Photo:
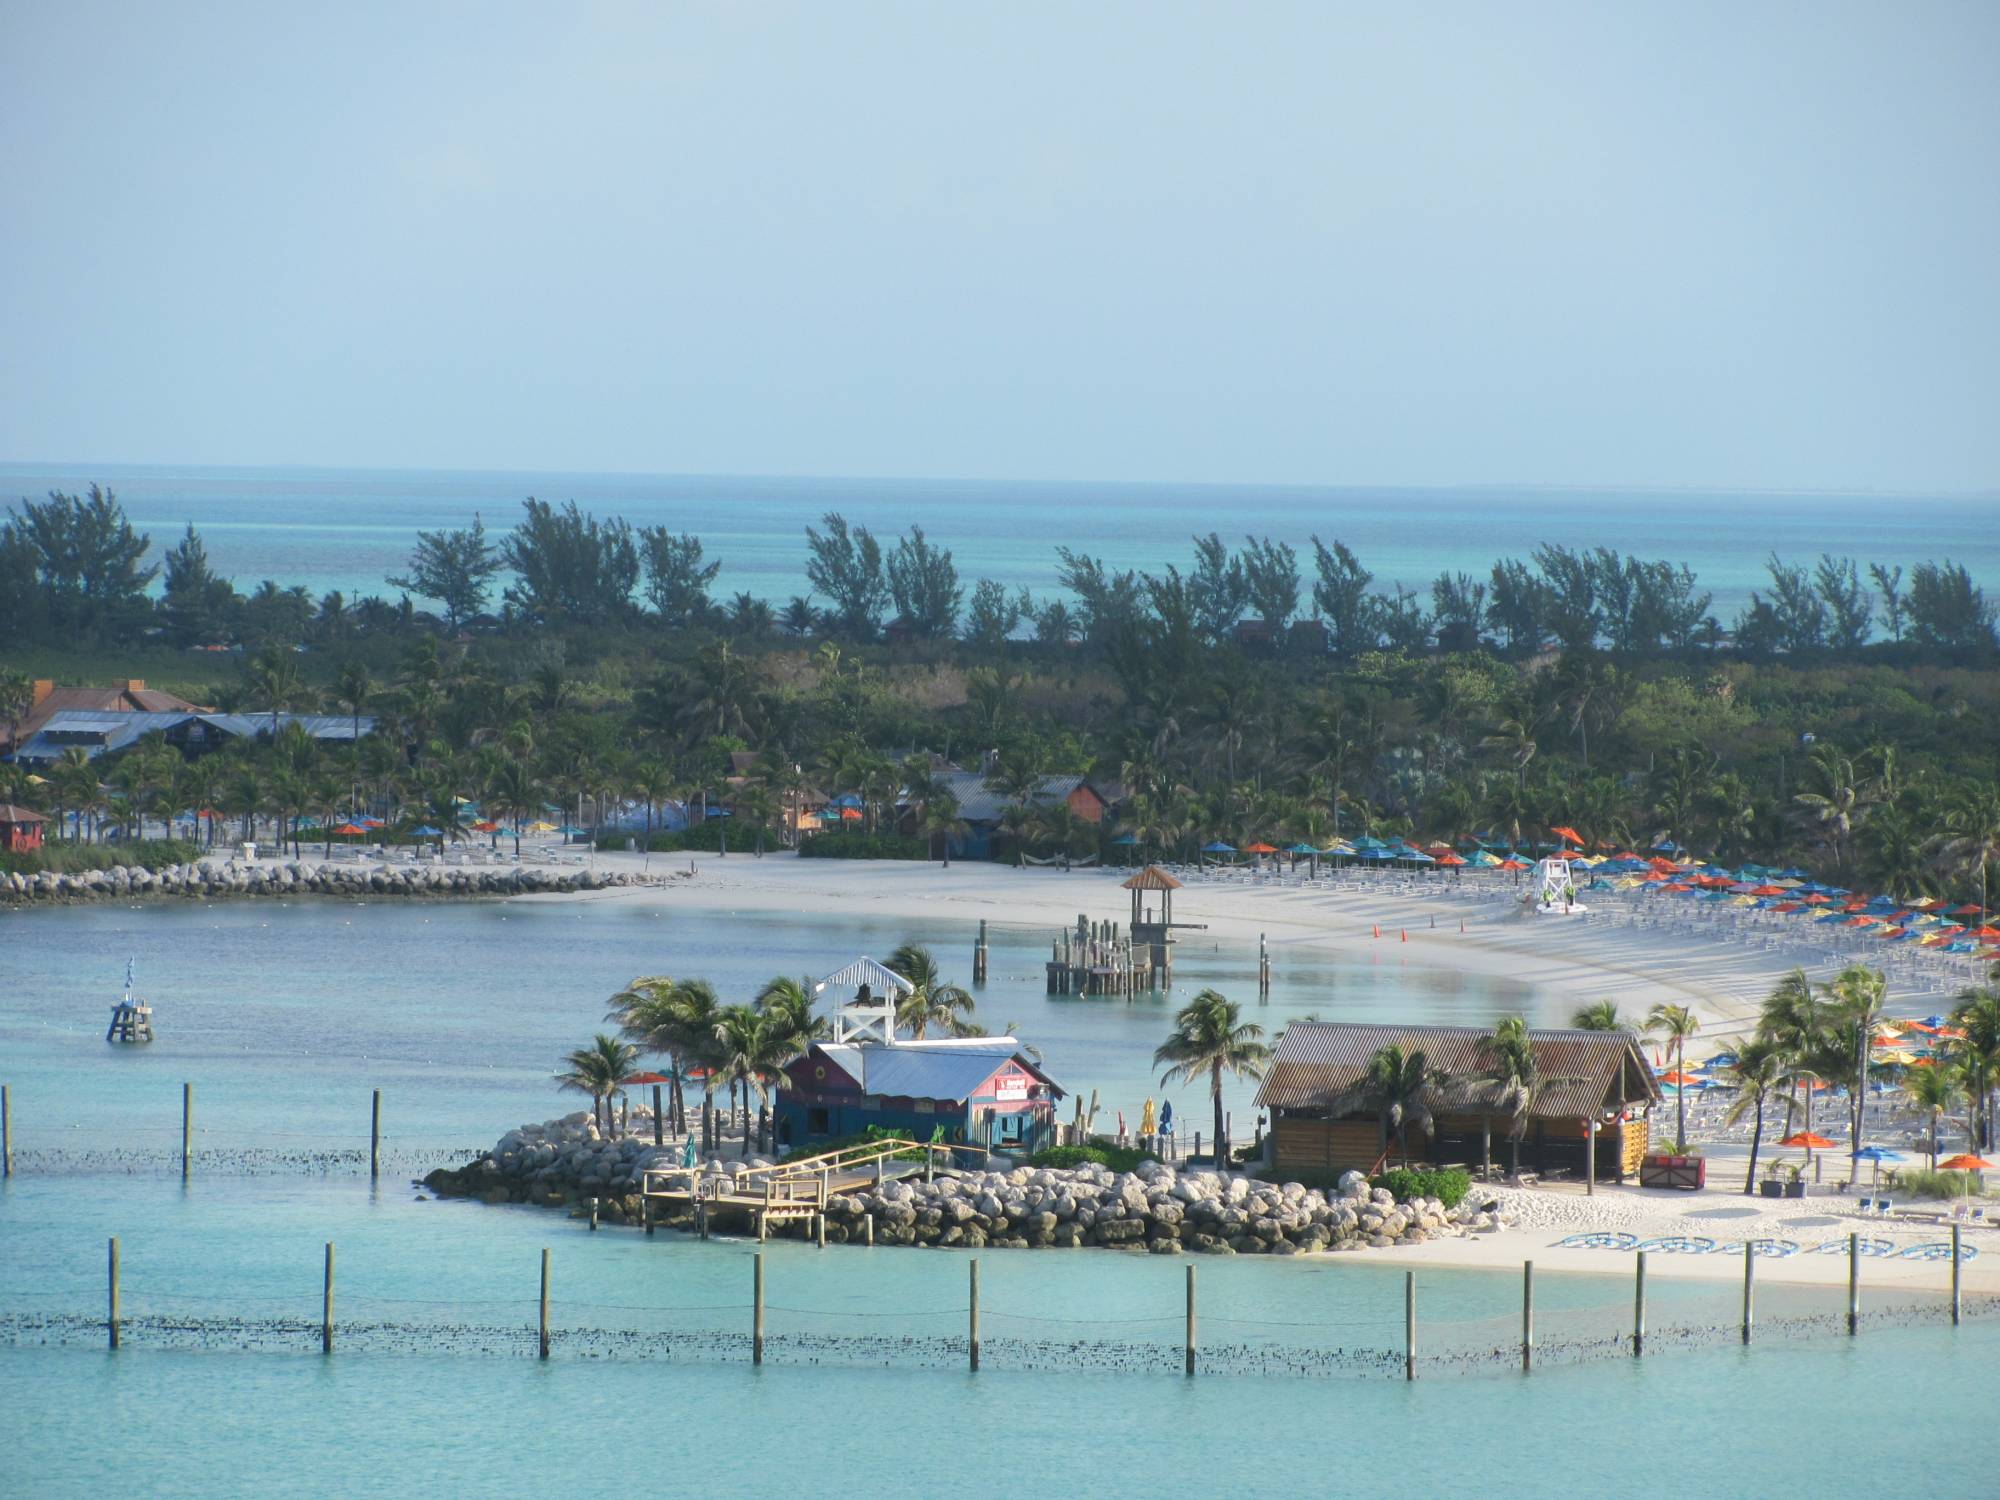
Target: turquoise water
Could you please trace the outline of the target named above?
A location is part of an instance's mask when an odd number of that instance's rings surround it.
[[[0,912],[0,1056],[15,1096],[16,1149],[97,1150],[108,1134],[121,1152],[178,1150],[179,1084],[195,1083],[199,1149],[228,1153],[255,1144],[302,1150],[365,1148],[370,1089],[383,1088],[391,1148],[411,1152],[487,1146],[510,1126],[583,1107],[549,1080],[560,1057],[602,1028],[607,997],[642,972],[709,977],[725,999],[746,999],[773,973],[819,974],[862,954],[885,955],[906,937],[931,943],[952,976],[969,975],[972,924],[738,915],[677,907],[670,895],[655,902],[348,903],[328,901],[145,904]],[[1044,985],[1045,932],[994,928],[989,982],[978,994],[978,1017],[997,1031],[1011,1020],[1065,1087],[1100,1091],[1107,1127],[1122,1108],[1134,1129],[1145,1097],[1172,1097],[1186,1129],[1209,1129],[1205,1095],[1191,1088],[1162,1092],[1149,1060],[1187,994],[1212,983],[1242,1001],[1271,1033],[1295,1015],[1484,1024],[1519,1009],[1538,1022],[1560,1019],[1561,1008],[1524,984],[1389,958],[1343,960],[1305,948],[1279,948],[1272,1000],[1255,1002],[1255,948],[1190,941],[1177,953],[1176,994],[1126,1000],[1047,996]],[[106,1046],[102,1030],[129,956],[155,1009],[160,1040],[143,1049]],[[1225,1097],[1245,1138],[1251,1086],[1231,1086]]]
[[[1036,1478],[1094,1497],[1188,1492],[1289,1493],[1352,1472],[1418,1495],[1471,1486],[1487,1494],[1658,1492],[1662,1464],[1699,1464],[1705,1496],[1874,1493],[1882,1478],[1830,1434],[1853,1402],[1912,1423],[1954,1413],[1952,1441],[1923,1450],[1926,1494],[1984,1494],[2000,1443],[1991,1423],[1963,1424],[2000,1368],[2000,1325],[1942,1326],[1935,1299],[1876,1303],[1861,1339],[1839,1337],[1840,1289],[1762,1287],[1758,1348],[1734,1347],[1735,1285],[1654,1279],[1646,1361],[1623,1354],[1632,1308],[1626,1279],[1564,1272],[1561,1252],[1533,1240],[1543,1369],[1515,1372],[1519,1285],[1514,1273],[1420,1272],[1420,1381],[1402,1383],[1403,1271],[1359,1256],[1199,1261],[1201,1379],[1178,1377],[1186,1261],[1097,1253],[982,1256],[982,1372],[964,1372],[966,1266],[955,1254],[775,1242],[766,1247],[769,1362],[748,1367],[752,1244],[586,1226],[542,1211],[426,1201],[407,1179],[447,1151],[574,1104],[546,1079],[553,1056],[595,1027],[608,988],[642,970],[706,973],[735,994],[775,969],[799,971],[918,935],[961,960],[969,925],[772,920],[621,903],[248,903],[40,911],[0,916],[0,1076],[13,1085],[20,1173],[0,1186],[0,1496],[335,1496],[519,1493],[577,1484],[730,1494],[771,1486],[896,1497]],[[1054,1001],[1039,991],[1040,933],[1000,931],[981,1010],[1043,1046],[1056,1076],[1136,1101],[1172,1001]],[[1295,1013],[1484,1019],[1537,997],[1441,970],[1314,961],[1282,966],[1266,1025]],[[107,1048],[100,1020],[130,952],[159,1010],[163,1039],[150,1049]],[[371,1185],[360,1163],[370,1086],[388,1099],[392,1169]],[[184,1185],[170,1167],[182,1078],[197,1085],[198,1170]],[[1183,982],[1249,987],[1250,953],[1185,953]],[[119,1237],[125,1348],[102,1348],[106,1238]],[[323,1244],[338,1245],[336,1357],[317,1352]],[[553,1251],[551,1362],[532,1358],[542,1249]],[[1660,1439],[1662,1420],[1701,1437],[1698,1455]]]
[[[384,579],[404,569],[417,530],[466,525],[478,511],[492,532],[511,527],[528,495],[696,534],[723,568],[715,588],[780,600],[806,592],[804,528],[832,509],[886,537],[921,523],[933,541],[953,549],[962,578],[991,577],[1044,592],[1055,585],[1055,544],[1064,540],[1120,566],[1158,571],[1171,561],[1187,567],[1191,534],[1269,535],[1306,549],[1305,572],[1311,581],[1309,535],[1346,540],[1385,589],[1396,583],[1425,591],[1441,570],[1485,576],[1497,557],[1524,556],[1542,541],[1606,547],[1693,566],[1723,622],[1731,622],[1753,588],[1768,586],[1761,564],[1769,549],[1802,563],[1828,551],[1892,564],[1951,557],[1991,589],[2000,584],[2000,529],[1993,526],[1995,497],[1560,490],[1496,487],[1414,490],[1140,484],[1104,485],[848,479],[108,466],[0,464],[0,497],[109,483],[162,552],[191,520],[203,533],[212,563],[246,591],[264,578],[355,595],[391,592]]]

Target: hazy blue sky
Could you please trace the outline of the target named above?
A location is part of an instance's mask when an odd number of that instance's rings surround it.
[[[1387,483],[1516,482],[1976,488],[2000,485],[2000,3],[1871,3],[1059,3],[317,4],[0,3],[0,459]]]

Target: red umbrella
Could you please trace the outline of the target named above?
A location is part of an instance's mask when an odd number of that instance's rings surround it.
[[[345,836],[364,836],[369,830],[363,827],[350,823],[343,823],[332,830],[335,834]]]
[[[657,1072],[648,1071],[635,1074],[620,1080],[620,1087],[626,1087],[648,1085],[663,1085],[672,1082],[671,1078]]]
[[[472,831],[489,834],[499,831],[500,826],[486,819],[469,825]]]
[[[1498,867],[1502,869],[1519,870],[1527,868],[1524,863],[1510,858],[1502,861]]]
[[[1772,885],[1761,885],[1752,888],[1748,893],[1753,896],[1762,897],[1783,896],[1786,892],[1785,888]]]
[[[1980,1171],[1994,1168],[1996,1164],[1975,1154],[1961,1153],[1938,1163],[1939,1170],[1968,1171]]]
[[[861,811],[852,807],[842,809],[840,816],[844,820],[859,821],[864,817]]]
[[[1809,1150],[1834,1148],[1838,1143],[1810,1131],[1800,1131],[1783,1139],[1779,1145],[1787,1147],[1799,1147]]]
[[[1278,852],[1276,847],[1260,841],[1246,846],[1243,851],[1255,854],[1269,854]]]
[[[1436,862],[1442,866],[1463,866],[1468,862],[1454,853],[1448,852],[1436,856]]]
[[[1551,826],[1551,832],[1567,840],[1580,846],[1585,842],[1582,836],[1572,828],[1560,825]]]

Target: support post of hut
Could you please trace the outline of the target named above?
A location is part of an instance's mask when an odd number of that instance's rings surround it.
[[[1414,1381],[1416,1372],[1416,1343],[1417,1331],[1416,1286],[1414,1271],[1407,1271],[1406,1275],[1405,1320],[1406,1347],[1405,1354],[1405,1369],[1406,1381]]]
[[[370,1181],[379,1180],[381,1127],[381,1090],[377,1088],[372,1091],[370,1146]]]
[[[540,1284],[538,1311],[538,1358],[545,1361],[550,1357],[550,1333],[549,1310],[551,1264],[551,1250],[545,1247],[541,1251]]]
[[[1190,1263],[1186,1268],[1186,1296],[1184,1350],[1184,1374],[1189,1377],[1194,1376],[1196,1369],[1196,1267]]]
[[[1742,1298],[1741,1339],[1743,1345],[1748,1346],[1752,1341],[1754,1325],[1754,1273],[1755,1251],[1754,1242],[1746,1242],[1744,1248],[1744,1268]]]
[[[979,1370],[980,1354],[979,1298],[979,1260],[975,1257],[969,1261],[969,1319],[968,1330],[969,1370],[975,1373]]]
[[[765,1326],[764,1258],[761,1252],[753,1255],[753,1365],[761,1366],[763,1361]]]
[[[192,1088],[191,1082],[183,1082],[183,1120],[181,1136],[181,1176],[184,1181],[190,1177],[191,1145]]]
[[[1846,1323],[1848,1336],[1853,1336],[1857,1333],[1860,1307],[1860,1291],[1859,1276],[1860,1258],[1858,1233],[1850,1233],[1848,1252],[1849,1265],[1848,1272],[1848,1292]]]
[[[1643,1354],[1646,1306],[1645,1290],[1646,1268],[1646,1251],[1640,1250],[1636,1254],[1632,1351],[1635,1358]]]
[[[1534,1263],[1530,1260],[1524,1262],[1521,1354],[1523,1372],[1532,1370],[1534,1339]]]
[[[118,1237],[112,1235],[108,1242],[108,1309],[107,1324],[109,1349],[116,1350],[120,1345],[119,1277],[120,1267],[120,1250]]]
[[[334,1346],[334,1299],[335,1247],[333,1242],[325,1242],[322,1313],[322,1354],[332,1354]]]
[[[1598,1122],[1594,1114],[1586,1123],[1586,1196],[1594,1196],[1596,1169],[1596,1145]]]

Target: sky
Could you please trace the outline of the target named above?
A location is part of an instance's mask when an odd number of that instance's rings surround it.
[[[621,4],[118,4],[0,0],[0,460],[1413,485],[1477,483],[1963,490],[2000,489],[2000,6],[1981,0],[1403,4],[812,0]]]

